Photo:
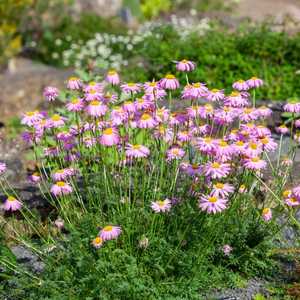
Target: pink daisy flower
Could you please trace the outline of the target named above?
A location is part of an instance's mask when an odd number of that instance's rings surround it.
[[[84,137],[83,140],[84,145],[88,148],[92,148],[96,143],[96,138],[86,137]]]
[[[91,89],[87,92],[86,92],[84,97],[86,101],[100,101],[103,95],[102,92],[100,92],[94,89]]]
[[[189,174],[187,175],[194,176],[201,175],[203,171],[203,167],[199,164],[188,164],[186,165],[185,165],[183,169],[185,173]]]
[[[284,111],[292,113],[300,113],[300,103],[288,103],[283,106]]]
[[[65,169],[60,169],[55,171],[51,176],[53,180],[57,182],[66,180],[68,178],[71,176],[75,175],[76,172],[75,171],[73,168],[63,168]]]
[[[146,147],[142,145],[137,144],[131,145],[133,144],[129,144],[124,148],[126,149],[125,153],[127,157],[132,158],[144,158],[150,155],[150,150]]]
[[[101,136],[100,137],[100,143],[105,146],[112,146],[117,144],[121,141],[120,140],[119,134],[117,129],[112,127],[111,127],[104,129]]]
[[[179,88],[179,82],[174,75],[170,74],[168,74],[163,78],[161,79],[159,83],[161,87],[165,89],[174,90],[178,88]]]
[[[209,89],[206,95],[206,99],[209,101],[214,102],[223,100],[225,97],[224,90],[214,89],[210,90]]]
[[[14,197],[12,196],[8,196],[8,197],[4,203],[3,205],[3,209],[6,211],[16,211],[21,209],[22,205],[22,203]]]
[[[297,119],[294,124],[296,128],[300,128],[300,119]]]
[[[121,88],[124,93],[131,94],[131,93],[133,94],[138,93],[141,89],[141,85],[137,83],[133,83],[131,82],[129,83],[125,83],[121,85]]]
[[[250,78],[250,79],[246,81],[248,86],[251,88],[257,88],[263,85],[263,80],[260,79],[256,77],[254,77]]]
[[[285,203],[289,206],[291,207],[298,206],[300,205],[300,202],[297,198],[293,197],[289,197],[285,199]]]
[[[228,197],[229,195],[230,194],[234,192],[234,188],[231,184],[218,182],[214,184],[213,183],[212,195],[217,197],[224,198]]]
[[[30,112],[26,112],[23,116],[21,120],[21,124],[25,125],[32,126],[40,122],[44,117],[39,111],[34,111]]]
[[[196,66],[194,65],[196,64],[191,61],[189,61],[185,59],[182,60],[177,62],[176,63],[176,69],[179,71],[185,72],[189,72],[194,70]]]
[[[88,92],[93,91],[100,93],[102,93],[103,89],[103,85],[100,83],[93,81],[89,82],[84,88],[84,92],[86,93],[90,93]]]
[[[237,107],[243,107],[248,105],[249,104],[248,99],[243,96],[240,92],[234,91],[231,94],[224,99],[224,104],[228,106]]]
[[[0,162],[0,175],[4,173],[6,171],[7,167],[5,163],[4,162]]]
[[[151,203],[151,207],[152,209],[155,213],[166,212],[170,211],[172,205],[170,200],[169,199],[165,199],[165,200],[156,201]]]
[[[265,106],[260,106],[262,107],[258,107],[257,110],[257,111],[260,117],[265,118],[270,117],[272,114],[272,110],[269,108]]]
[[[121,233],[122,232],[121,227],[117,226],[107,225],[109,226],[106,226],[101,230],[99,234],[100,238],[102,238],[103,241],[110,240],[118,238],[118,237]]]
[[[292,189],[292,193],[299,199],[300,199],[300,185],[298,186],[297,186]]]
[[[67,84],[67,88],[71,90],[77,90],[81,89],[82,85],[83,85],[82,82],[79,78],[75,77],[70,77],[68,80]]]
[[[230,165],[227,163],[212,162],[208,162],[205,166],[204,171],[206,176],[209,176],[214,179],[226,177],[230,172]]]
[[[192,84],[190,94],[192,99],[196,99],[204,97],[207,97],[207,95],[209,91],[207,87],[206,87],[204,83],[197,82]]]
[[[263,220],[267,222],[271,220],[272,218],[272,212],[270,208],[264,208],[262,212],[262,218],[265,219]]]
[[[181,142],[187,142],[191,140],[192,139],[192,135],[189,131],[183,130],[185,131],[179,131],[177,134],[177,140]]]
[[[266,168],[267,164],[265,161],[258,157],[251,157],[253,158],[249,158],[245,159],[244,165],[247,169],[254,170],[260,170]]]
[[[92,240],[92,245],[97,249],[101,248],[103,246],[104,242],[104,240],[100,237],[99,236],[95,238]]]
[[[202,153],[207,154],[211,154],[215,152],[217,148],[217,142],[216,140],[211,138],[212,137],[206,137],[202,138],[198,138],[195,145],[197,149],[201,151]]]
[[[256,110],[257,109],[249,108],[248,107],[241,110],[240,119],[241,121],[246,122],[252,121],[258,119],[259,116]]]
[[[153,103],[152,101],[148,100],[144,97],[140,98],[138,98],[135,100],[134,105],[135,105],[137,110],[145,110],[150,108],[153,107]]]
[[[58,89],[55,87],[49,86],[45,88],[43,92],[43,96],[47,99],[46,100],[50,102],[55,101],[56,98],[58,97],[59,93]]]
[[[52,185],[52,186],[50,190],[53,195],[58,196],[70,194],[72,191],[72,187],[67,183],[63,181],[59,181]]]
[[[37,172],[35,172],[29,176],[29,180],[33,183],[35,183],[35,184],[40,182],[41,181],[41,177],[39,173]]]
[[[181,159],[185,156],[185,152],[182,148],[175,146],[174,146],[168,150],[167,153],[167,161],[177,160]]]
[[[157,122],[151,114],[147,112],[146,112],[142,114],[137,123],[137,126],[140,128],[152,128],[156,126],[157,124]]]
[[[253,141],[248,142],[250,143],[245,144],[245,145],[244,149],[243,154],[249,157],[257,157],[261,154],[263,150],[261,145]]]
[[[103,104],[99,101],[92,101],[90,102],[89,102],[87,107],[86,108],[86,112],[91,116],[95,117],[99,117],[105,115],[107,111],[107,106]]]
[[[261,137],[260,141],[262,145],[264,150],[268,152],[272,152],[276,150],[278,146],[276,142],[270,137],[266,136],[262,138]]]
[[[238,80],[238,81],[233,83],[232,87],[236,90],[241,91],[246,91],[250,88],[247,83],[246,81],[242,80]]]
[[[118,100],[118,96],[115,94],[108,92],[104,94],[101,97],[101,101],[105,104],[114,103]]]
[[[124,111],[122,107],[115,107],[111,110],[111,114],[110,117],[113,125],[116,126],[120,125],[121,124],[127,119],[127,115],[125,111]]]
[[[119,74],[114,70],[109,70],[107,74],[105,80],[109,83],[113,85],[119,85],[120,81]]]
[[[66,104],[66,106],[68,110],[68,111],[75,112],[81,111],[84,107],[84,104],[82,99],[78,98],[73,98],[70,102]]]
[[[66,124],[65,123],[66,118],[59,116],[61,115],[55,114],[51,117],[51,118],[47,120],[47,128],[57,128],[62,127]]]
[[[233,249],[231,246],[226,244],[227,245],[224,245],[222,249],[225,256],[229,256]]]
[[[210,104],[206,104],[203,106],[199,106],[198,109],[199,116],[203,119],[210,118],[214,115],[214,107]]]
[[[211,213],[215,214],[222,211],[226,209],[227,199],[221,198],[214,196],[210,195],[208,196],[204,195],[200,197],[199,204],[199,208],[203,211],[205,211],[210,214]]]
[[[166,128],[162,125],[158,126],[155,130],[154,129],[153,136],[158,139],[162,139],[164,142],[169,143],[173,141],[174,134],[172,129],[170,128]]]
[[[288,127],[284,124],[281,125],[275,128],[276,132],[282,134],[287,134],[289,131]]]

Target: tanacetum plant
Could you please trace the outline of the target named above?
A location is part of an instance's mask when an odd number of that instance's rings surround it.
[[[100,294],[105,299],[142,299],[160,299],[158,289],[167,295],[181,293],[191,299],[194,291],[215,285],[208,279],[216,266],[255,275],[268,270],[267,256],[268,242],[278,235],[284,224],[300,225],[293,215],[300,204],[300,187],[290,187],[288,180],[293,164],[293,159],[298,142],[291,138],[288,159],[281,155],[283,134],[297,135],[295,128],[300,124],[296,119],[300,111],[300,103],[289,103],[284,108],[292,114],[289,128],[285,126],[278,128],[281,136],[279,146],[266,126],[266,121],[273,113],[268,107],[256,107],[255,90],[263,85],[263,81],[255,77],[233,83],[233,91],[227,96],[223,90],[210,89],[202,82],[189,82],[188,74],[196,68],[196,64],[185,59],[176,63],[176,70],[187,74],[184,89],[174,75],[168,74],[160,80],[143,83],[122,82],[117,72],[111,69],[103,81],[83,82],[80,78],[72,77],[67,83],[65,108],[52,108],[49,113],[36,111],[24,113],[22,123],[27,128],[22,137],[32,146],[37,162],[37,171],[30,176],[30,181],[39,187],[51,209],[48,220],[42,221],[11,188],[3,175],[0,183],[7,198],[2,207],[12,219],[16,212],[25,219],[37,239],[33,240],[15,231],[16,240],[33,249],[47,262],[46,273],[39,278],[31,275],[38,282],[26,292],[45,297],[65,299],[88,297],[95,300]],[[59,91],[54,87],[47,87],[44,92],[45,100],[54,103],[59,101]],[[41,245],[54,245],[56,255],[41,250]],[[58,229],[44,234],[41,223]],[[186,104],[185,110],[175,111],[179,101]],[[6,258],[2,258],[2,263],[9,270],[11,266]],[[270,158],[270,152],[278,151],[276,160]],[[0,173],[5,173],[6,166],[1,162]],[[55,282],[56,288],[50,291],[51,281]],[[66,291],[65,285],[72,285],[72,290]],[[257,254],[259,263],[254,260]]]

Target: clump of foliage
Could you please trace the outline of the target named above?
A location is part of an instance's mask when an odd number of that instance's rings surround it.
[[[254,276],[272,277],[276,271],[276,266],[268,253],[273,247],[272,241],[281,233],[283,225],[279,220],[300,226],[294,215],[300,204],[300,186],[287,189],[295,152],[299,142],[299,134],[295,134],[294,125],[299,123],[300,102],[287,103],[285,110],[293,114],[289,125],[277,128],[282,136],[278,145],[265,125],[266,119],[273,113],[269,108],[256,106],[256,89],[263,85],[263,80],[254,77],[246,81],[237,81],[231,94],[226,96],[223,90],[209,89],[205,84],[191,81],[196,70],[193,62],[185,60],[176,63],[176,70],[185,74],[185,79],[180,83],[174,75],[169,74],[158,82],[132,83],[120,83],[118,72],[110,70],[104,80],[85,74],[85,78],[71,77],[67,83],[67,90],[61,93],[54,87],[47,87],[43,93],[48,102],[63,101],[65,105],[58,108],[52,107],[48,114],[37,111],[24,113],[21,122],[26,128],[22,135],[35,154],[37,170],[28,178],[39,188],[49,207],[49,215],[44,219],[13,189],[5,176],[6,163],[0,162],[0,184],[5,200],[2,206],[6,213],[2,226],[13,233],[12,238],[34,251],[47,264],[44,273],[37,275],[17,265],[7,246],[0,247],[0,261],[4,270],[2,289],[0,293],[23,299],[96,299],[100,297],[104,299],[197,299],[210,288],[234,285],[243,278]],[[5,220],[17,217],[29,226],[31,234],[21,231]],[[282,155],[283,134],[291,135],[288,157]],[[177,111],[175,104],[179,101],[188,103],[186,109]],[[269,154],[279,148],[275,161],[271,161]],[[271,169],[271,178],[266,178],[264,170]]]
[[[0,14],[1,18],[0,23],[0,67],[6,64],[7,60],[17,54],[21,49],[21,37],[18,30],[21,20],[22,16],[28,9],[32,3],[32,0],[2,0],[0,3]]]

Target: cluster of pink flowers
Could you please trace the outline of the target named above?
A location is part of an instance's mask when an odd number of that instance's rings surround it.
[[[28,112],[23,115],[22,122],[28,129],[23,135],[25,140],[33,145],[45,144],[45,137],[50,134],[56,144],[44,148],[44,156],[49,159],[56,158],[63,162],[63,168],[51,172],[52,185],[50,189],[51,193],[58,197],[73,193],[72,177],[78,173],[74,166],[79,160],[82,154],[81,150],[94,154],[100,149],[105,149],[106,153],[115,152],[119,158],[118,166],[146,165],[147,160],[153,158],[159,153],[164,160],[167,168],[179,168],[180,172],[192,181],[192,193],[197,197],[199,209],[208,214],[217,214],[230,206],[230,199],[233,194],[246,192],[249,187],[237,183],[235,176],[244,172],[258,177],[267,166],[266,155],[276,150],[277,145],[264,121],[273,113],[265,106],[257,107],[251,105],[251,90],[263,86],[263,81],[255,77],[233,83],[231,93],[227,94],[221,89],[211,89],[204,83],[199,82],[187,83],[181,91],[181,100],[191,100],[191,105],[176,113],[161,105],[169,92],[180,89],[180,82],[172,73],[159,80],[145,83],[121,82],[119,74],[113,69],[106,74],[104,82],[85,82],[75,77],[70,78],[67,83],[69,99],[66,105],[69,117],[58,114],[50,115],[38,111]],[[101,247],[105,241],[117,238],[122,233],[119,226],[105,226],[92,242],[95,248]],[[154,201],[148,206],[156,213],[165,213],[170,211],[173,205],[172,201],[168,197],[164,200]],[[284,200],[287,206],[299,206],[300,196],[300,189],[296,188],[285,194]],[[196,66],[193,62],[186,60],[176,62],[176,70],[183,72],[192,72]],[[58,90],[53,87],[47,87],[44,94],[48,101],[54,101],[58,96]],[[283,107],[287,112],[300,113],[300,103],[292,103]],[[264,208],[261,215],[266,222],[272,219],[271,208]],[[40,182],[41,176],[35,172],[30,178],[32,182]],[[278,132],[285,134],[290,130],[284,125],[277,127]],[[225,245],[224,252],[228,256],[232,247]],[[4,172],[6,166],[0,163],[0,173]],[[11,204],[6,206],[13,210]],[[295,138],[300,141],[300,135]],[[300,127],[300,122],[296,126]]]
[[[117,239],[122,232],[121,227],[117,226],[109,225],[107,225],[100,231],[97,237],[92,240],[92,245],[97,249],[98,249],[103,246],[104,242],[110,240]]]

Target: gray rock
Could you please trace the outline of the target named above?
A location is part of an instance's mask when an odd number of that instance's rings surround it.
[[[34,110],[44,101],[42,94],[44,88],[50,84],[59,88],[63,88],[65,80],[74,72],[71,70],[63,70],[30,61],[31,60],[20,58],[14,58],[6,72],[0,75],[0,88],[1,92],[0,97],[0,102],[2,110],[1,112],[0,121],[5,124],[11,117],[20,117],[23,112]]]
[[[209,295],[206,296],[206,299],[215,300],[252,300],[255,295],[260,294],[261,294],[267,297],[269,296],[269,294],[267,290],[264,286],[265,286],[265,282],[258,279],[251,279],[247,284],[247,286],[243,288],[238,288],[228,289],[220,291],[214,291]]]
[[[16,257],[18,263],[19,263],[23,265],[32,271],[36,273],[40,273],[44,271],[45,265],[39,258],[38,256],[28,249],[23,246],[14,246],[10,249]]]

